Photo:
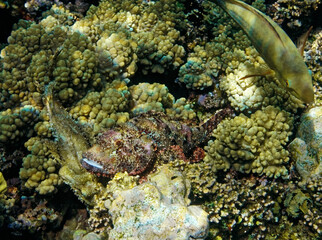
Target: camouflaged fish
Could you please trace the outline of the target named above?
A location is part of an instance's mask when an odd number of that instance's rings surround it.
[[[201,161],[204,156],[204,150],[198,147],[202,143],[207,141],[213,129],[226,117],[232,115],[233,111],[229,108],[218,111],[210,120],[200,126],[192,127],[170,119],[166,114],[160,113],[149,112],[133,118],[124,124],[99,134],[95,143],[88,151],[84,152],[81,161],[82,166],[89,171],[100,176],[110,177],[119,172],[128,172],[129,175],[143,175],[149,169],[154,167],[156,161],[169,162],[179,158],[189,162]]]
[[[292,41],[282,29],[271,19],[256,9],[243,2],[236,0],[212,0],[217,4],[236,21],[248,36],[253,45],[271,69],[275,71],[283,86],[290,90],[293,94],[304,102],[309,103],[314,101],[314,95],[311,76],[298,50]]]
[[[80,160],[79,164],[73,164],[73,171],[78,173],[85,169],[99,176],[111,177],[118,172],[128,172],[129,175],[143,175],[149,172],[148,169],[153,169],[156,162],[166,163],[176,159],[180,159],[191,162],[201,161],[205,155],[203,149],[198,146],[208,140],[212,132],[225,117],[234,115],[233,110],[229,107],[220,110],[209,120],[199,126],[190,126],[171,119],[165,113],[150,112],[138,115],[127,122],[121,125],[105,131],[98,134],[95,141],[88,127],[81,125],[72,119],[66,110],[53,100],[53,94],[54,82],[52,82],[46,88],[44,99],[51,125],[55,131],[56,136],[60,147],[57,151],[62,152],[65,157],[72,159],[76,158]],[[65,163],[70,162],[69,159],[63,159]]]

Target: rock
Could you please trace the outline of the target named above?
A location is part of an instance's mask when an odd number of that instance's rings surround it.
[[[322,166],[321,161],[322,163],[322,107],[320,106],[310,109],[308,113],[303,114],[301,118],[301,122],[297,132],[296,138],[289,144],[289,149],[292,157],[296,164],[296,168],[302,178],[303,182],[306,182],[308,179],[321,174]]]
[[[189,206],[190,201],[188,198],[190,191],[190,184],[179,171],[171,170],[165,165],[158,172],[152,175],[147,182],[128,190],[118,191],[114,192],[114,201],[105,201],[105,205],[108,209],[112,217],[114,228],[110,231],[109,239],[199,239],[203,239],[207,236],[208,230],[208,223],[207,214],[200,206]]]

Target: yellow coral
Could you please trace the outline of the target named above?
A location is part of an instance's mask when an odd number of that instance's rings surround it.
[[[196,113],[194,111],[191,106],[192,105],[186,102],[188,101],[184,98],[180,98],[173,104],[172,108],[170,108],[166,109],[166,113],[176,119],[192,120],[193,119],[196,117]]]
[[[204,147],[207,152],[204,161],[213,165],[213,170],[227,170],[232,167],[239,171],[248,173],[251,172],[260,174],[264,174],[271,177],[287,176],[288,171],[284,165],[289,161],[288,152],[284,147],[288,141],[288,136],[291,135],[292,121],[290,114],[273,106],[269,106],[252,114],[250,118],[242,114],[230,120],[224,120],[213,133],[215,140],[209,141],[208,146]]]
[[[19,108],[13,110],[9,109],[0,113],[0,143],[9,143],[16,142],[20,139],[24,137],[30,137],[33,132],[33,126],[38,119],[38,111],[34,108],[30,106],[27,106]]]
[[[131,111],[135,114],[152,110],[159,111],[164,111],[164,108],[171,107],[174,101],[174,98],[172,94],[170,94],[168,88],[163,84],[155,83],[151,84],[147,83],[139,83],[141,84],[131,86],[129,89],[132,98],[131,103],[131,107],[132,107]]]
[[[30,188],[34,188],[41,194],[46,194],[51,193],[55,191],[57,186],[63,183],[58,175],[58,154],[54,150],[56,147],[53,142],[42,140],[38,137],[34,137],[29,139],[25,144],[25,145],[30,152],[31,150],[31,154],[27,155],[23,160],[22,168],[20,170],[20,177],[24,182],[25,187]]]
[[[94,124],[94,131],[97,132],[104,128],[114,126],[116,123],[119,124],[128,120],[130,115],[126,112],[122,112],[127,109],[128,105],[128,99],[130,94],[124,82],[116,80],[106,86],[104,90],[100,92],[90,92],[71,109],[70,113],[73,118],[78,120],[82,123],[89,123]]]
[[[0,195],[1,195],[7,191],[7,183],[3,176],[2,172],[0,172]]]

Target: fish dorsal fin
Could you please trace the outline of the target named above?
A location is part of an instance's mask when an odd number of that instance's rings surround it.
[[[301,35],[298,39],[296,45],[302,57],[303,57],[304,51],[305,46],[308,39],[308,37],[313,28],[313,26],[311,26],[308,30],[308,31]]]
[[[256,9],[243,2],[236,0],[220,0],[215,2],[219,3],[222,7],[224,4],[224,2],[229,2],[232,4],[240,6],[242,8],[246,9],[251,12],[258,17],[258,18],[263,19],[264,22],[267,22],[268,26],[271,28],[272,32],[275,36],[275,37],[279,39],[279,40],[282,44],[284,47],[284,42],[281,37],[279,33],[276,29],[274,25],[274,24],[278,25],[275,22],[263,14],[263,13]]]

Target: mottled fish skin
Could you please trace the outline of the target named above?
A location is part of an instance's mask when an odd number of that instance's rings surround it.
[[[289,89],[297,97],[306,103],[310,103],[314,101],[314,94],[311,76],[298,50],[292,41],[284,31],[271,19],[256,9],[243,2],[236,0],[212,0],[217,4],[237,22],[247,35],[256,49],[271,69],[273,69],[281,80],[282,85]]]
[[[145,113],[133,118],[124,124],[99,134],[95,144],[83,154],[81,161],[82,166],[89,171],[98,175],[107,177],[111,177],[118,172],[128,172],[129,175],[143,175],[149,169],[153,168],[155,161],[168,162],[175,158],[178,154],[188,159],[199,154],[194,154],[194,150],[198,147],[198,153],[200,152],[198,145],[208,140],[211,132],[224,118],[232,115],[232,110],[228,108],[218,111],[207,123],[194,127],[172,120],[166,114],[153,112]]]

